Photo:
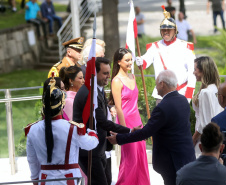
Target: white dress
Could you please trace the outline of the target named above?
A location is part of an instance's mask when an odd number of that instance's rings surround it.
[[[31,173],[31,179],[38,179],[36,178],[42,179],[44,174],[46,180],[47,179],[66,178],[68,175],[74,177],[81,177],[80,169],[78,168],[71,169],[65,170],[41,170],[41,165],[54,165],[65,164],[65,155],[68,136],[69,130],[71,124],[67,121],[62,119],[52,120],[52,128],[54,143],[52,158],[52,162],[47,164],[47,149],[45,141],[45,124],[44,120],[40,121],[35,124],[31,126],[30,130],[27,136],[27,158],[29,165]],[[99,142],[96,136],[89,136],[94,134],[87,134],[80,136],[77,133],[77,128],[78,127],[74,126],[71,142],[69,157],[69,164],[78,163],[79,147],[86,150],[91,150],[95,148]],[[55,181],[50,182],[46,182],[47,185],[57,185],[62,184],[66,185],[68,183],[65,181]],[[75,185],[78,183],[75,179]]]
[[[164,63],[166,68],[173,71],[177,77],[178,83],[179,86],[187,82],[187,86],[186,84],[182,89],[178,91],[180,94],[185,95],[186,98],[190,99],[192,98],[196,83],[196,79],[194,75],[193,76],[194,66],[194,62],[195,56],[193,51],[194,47],[192,43],[190,43],[183,41],[177,38],[174,42],[169,45],[168,45],[162,40],[158,41],[157,44],[159,48],[159,50],[157,47],[155,43],[153,43],[147,44],[147,52],[141,57],[143,60],[143,68],[147,68],[153,63],[155,74],[155,79],[156,79],[160,72],[164,70],[164,67],[162,61],[163,60]],[[162,97],[158,95],[156,87],[152,94],[153,97],[158,99],[162,99]],[[162,59],[161,61],[161,59],[159,53],[161,54]]]
[[[216,94],[218,91],[218,90],[215,84],[211,84],[206,88],[201,90],[201,91],[198,97],[199,99],[199,107],[198,107],[193,104],[193,108],[195,112],[196,120],[195,130],[202,134],[203,128],[209,123],[210,123],[212,118],[218,114],[223,111],[223,109],[220,105],[216,96]],[[201,153],[199,146],[200,140],[196,145],[195,147],[196,157],[198,157]]]

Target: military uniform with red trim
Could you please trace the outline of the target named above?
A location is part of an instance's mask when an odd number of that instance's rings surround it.
[[[193,43],[186,42],[176,38],[171,41],[167,42],[163,39],[159,41],[154,43],[150,43],[146,45],[147,52],[141,57],[143,60],[143,69],[148,68],[152,63],[155,71],[155,80],[160,72],[167,69],[173,71],[176,75],[178,81],[178,85],[177,89],[180,94],[185,95],[186,98],[191,99],[193,95],[196,83],[196,79],[193,73],[194,69],[194,59],[196,58],[194,52],[194,48]],[[156,87],[152,94],[153,98],[162,99],[162,97],[158,95]]]
[[[25,134],[27,134],[27,158],[29,165],[31,173],[31,179],[50,179],[72,177],[81,177],[81,174],[78,163],[79,149],[80,148],[87,150],[91,150],[95,148],[99,143],[98,138],[94,131],[90,131],[89,134],[81,135],[77,135],[77,127],[74,122],[69,122],[65,120],[60,116],[56,119],[52,120],[52,128],[54,143],[52,158],[51,163],[47,163],[47,149],[45,139],[45,121],[43,120],[39,121],[34,124],[28,125],[25,129]],[[78,181],[74,180],[69,180],[67,181],[54,181],[43,183],[43,182],[38,185],[45,185],[43,184],[54,185],[63,184],[72,185],[76,185]]]

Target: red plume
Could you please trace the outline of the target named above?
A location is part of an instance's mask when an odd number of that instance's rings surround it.
[[[54,72],[52,72],[52,79],[54,76]]]
[[[161,6],[163,10],[165,10],[165,6],[163,5]]]

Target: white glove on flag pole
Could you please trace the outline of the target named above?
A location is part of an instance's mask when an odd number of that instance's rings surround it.
[[[130,1],[130,12],[128,24],[127,30],[126,41],[126,47],[124,48],[129,49],[130,49],[132,53],[133,62],[132,67],[132,74],[134,74],[134,62],[136,58],[135,55],[136,57],[135,50],[135,39],[137,36],[137,24],[135,16],[133,1],[131,0]]]

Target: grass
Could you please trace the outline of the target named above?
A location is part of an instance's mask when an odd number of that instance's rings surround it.
[[[0,29],[9,28],[10,28],[21,25],[26,23],[25,18],[25,9],[21,9],[20,4],[21,0],[17,0],[16,3],[17,8],[17,12],[12,12],[11,9],[7,9],[4,13],[0,13]],[[67,6],[66,5],[56,4],[54,2],[55,11],[57,12],[61,12],[66,11]],[[4,5],[8,6],[8,4],[6,4]],[[41,4],[39,3],[38,3],[39,5]]]
[[[46,71],[24,70],[16,71],[12,73],[4,74],[0,74],[0,79],[1,89],[11,88],[28,87],[39,86],[46,80],[48,72]],[[38,100],[30,100],[32,101],[13,102],[12,105],[13,118],[14,136],[15,146],[17,146],[21,137],[23,134],[23,128],[28,124],[33,122],[37,120],[36,110],[35,108]],[[5,104],[0,103],[0,111],[1,109],[0,116],[0,137],[1,135],[0,144],[0,157],[8,157],[8,149],[7,130],[6,117]],[[12,97],[30,96],[35,95],[40,95],[39,90],[31,90],[27,91],[22,91],[12,92]],[[3,92],[0,92],[0,99],[4,98]]]

